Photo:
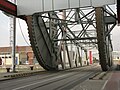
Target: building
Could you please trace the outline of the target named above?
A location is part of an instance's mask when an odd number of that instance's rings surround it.
[[[12,57],[11,53],[7,52],[5,53],[0,53],[1,63],[1,65],[12,65]],[[16,62],[15,60],[16,65],[19,65],[19,60],[20,62],[19,58],[19,54],[17,52],[16,54],[16,60],[15,58]]]
[[[114,64],[120,64],[120,51],[113,51],[113,58]]]
[[[29,65],[34,64],[35,61],[32,60],[35,60],[34,55],[34,54],[31,47],[29,46],[16,46],[16,57],[15,61],[16,65],[23,64],[31,64]],[[10,47],[0,47],[0,51],[1,65],[12,65],[12,53],[11,55],[12,48]]]
[[[113,51],[113,60],[118,60],[119,62],[120,58],[120,51]]]

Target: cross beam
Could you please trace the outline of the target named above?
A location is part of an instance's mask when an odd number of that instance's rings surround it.
[[[17,6],[14,4],[6,0],[0,0],[0,10],[5,11],[5,12],[14,16],[17,16]]]
[[[117,13],[118,19],[118,23],[120,23],[120,0],[117,0]]]
[[[95,37],[87,37],[83,38],[77,38],[65,39],[54,39],[54,41],[68,41],[81,40],[89,40],[98,39]]]

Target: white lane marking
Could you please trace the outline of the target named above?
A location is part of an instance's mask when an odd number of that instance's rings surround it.
[[[120,79],[118,82],[118,90],[120,90]]]
[[[34,85],[46,82],[47,81],[57,79],[62,77],[67,76],[66,74],[64,75],[63,75],[55,77],[45,80],[38,82],[30,84],[23,86],[13,89],[11,90],[17,90],[28,87]],[[69,73],[68,73],[69,76],[71,74]]]
[[[101,90],[104,90],[106,85],[108,81],[109,80],[106,80]]]
[[[101,90],[104,90],[107,83],[110,79],[112,77],[113,73],[112,73],[108,79],[108,81],[107,79],[103,86]]]
[[[11,90],[17,90],[28,87],[30,86],[38,84],[43,83],[49,80],[52,80],[52,79],[57,79],[62,77],[67,76],[67,74],[56,77],[54,77],[50,79],[47,79],[47,80],[43,80],[44,81],[36,82],[36,83],[29,84],[21,87],[15,88]],[[89,67],[84,67],[84,69]],[[70,73],[68,73],[68,75],[70,75]],[[97,67],[96,65],[95,67]],[[80,69],[81,70],[81,69]],[[71,73],[72,74],[72,73]]]

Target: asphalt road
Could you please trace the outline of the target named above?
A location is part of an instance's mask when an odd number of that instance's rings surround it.
[[[85,67],[79,68],[63,71],[55,72],[48,72],[42,73],[38,75],[32,76],[21,78],[11,80],[1,81],[0,84],[0,90],[72,90],[72,88],[79,84],[83,82],[93,75],[97,72],[100,72],[101,71],[99,66],[89,66]]]

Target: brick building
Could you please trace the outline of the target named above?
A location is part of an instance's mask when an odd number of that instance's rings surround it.
[[[29,65],[34,64],[34,60],[35,60],[33,52],[31,47],[29,46],[16,46],[16,61],[15,61],[17,65],[22,64],[31,64]],[[11,54],[12,48],[10,47],[0,47],[0,57],[2,60],[2,61],[1,65],[11,65],[12,63],[12,58]]]

